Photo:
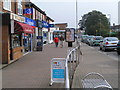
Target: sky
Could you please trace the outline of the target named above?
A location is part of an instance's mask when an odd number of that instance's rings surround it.
[[[76,0],[30,0],[34,3],[41,9],[46,12],[46,14],[50,17],[57,23],[68,23],[68,27],[76,27]],[[91,10],[96,10],[102,12],[102,13],[108,15],[106,16],[110,18],[111,26],[114,22],[117,26],[118,22],[118,3],[120,0],[77,0],[77,23],[85,13],[86,15],[87,13],[93,11]]]

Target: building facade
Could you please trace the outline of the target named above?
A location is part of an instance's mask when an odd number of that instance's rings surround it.
[[[49,20],[46,15],[44,11],[43,11],[38,7],[34,4],[30,2],[28,1],[30,0],[16,0],[13,2],[10,0],[5,0],[2,2],[0,2],[0,15],[2,15],[2,33],[2,39],[0,43],[0,46],[2,46],[2,63],[4,64],[8,64],[12,61],[18,60],[20,58],[24,55],[28,53],[33,51],[35,49],[36,45],[37,38],[38,36],[42,36],[44,37],[44,32],[42,31],[47,31],[47,33],[50,31],[49,28],[49,24],[51,19]],[[47,41],[50,40],[50,35],[48,38],[48,34],[45,35],[47,37]]]
[[[54,25],[56,26],[54,27],[59,27],[59,30],[65,30],[68,25],[66,24],[68,23],[59,23]]]

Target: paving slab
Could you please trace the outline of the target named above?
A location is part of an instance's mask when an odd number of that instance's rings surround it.
[[[53,86],[49,86],[50,80],[50,63],[52,58],[66,58],[68,49],[69,49],[66,42],[65,44],[64,42],[64,47],[62,48],[58,47],[57,49],[54,44],[51,44],[45,45],[42,52],[41,51],[35,52],[30,53],[24,56],[20,59],[10,65],[9,65],[2,70],[2,81],[3,79],[2,84],[3,82],[2,87],[5,88],[63,88],[65,87],[64,84],[53,84]],[[73,46],[74,48],[74,45]]]

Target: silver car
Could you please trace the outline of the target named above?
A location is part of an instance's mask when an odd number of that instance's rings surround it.
[[[82,35],[81,38],[81,42],[85,42],[85,39],[89,36],[87,35]]]
[[[101,50],[105,51],[109,49],[113,50],[117,48],[117,44],[119,40],[118,39],[117,37],[107,37],[102,40],[104,41],[101,41],[100,46],[100,50]]]
[[[100,42],[103,41],[103,37],[101,36],[96,36],[92,38],[91,37],[89,44],[91,46],[93,46],[98,45],[96,46],[100,45]]]

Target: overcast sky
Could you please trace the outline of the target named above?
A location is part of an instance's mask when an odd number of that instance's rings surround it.
[[[44,11],[45,11],[48,16],[55,20],[55,22],[64,22],[68,23],[68,27],[75,27],[76,25],[76,0],[30,0],[34,3],[40,8]],[[111,24],[112,23],[118,24],[118,4],[119,0],[77,0],[78,4],[77,2],[78,14],[77,13],[78,17],[78,20],[80,20],[83,15],[88,13],[89,12],[93,10],[96,10],[102,12],[104,14],[108,15],[108,17],[110,17]]]

